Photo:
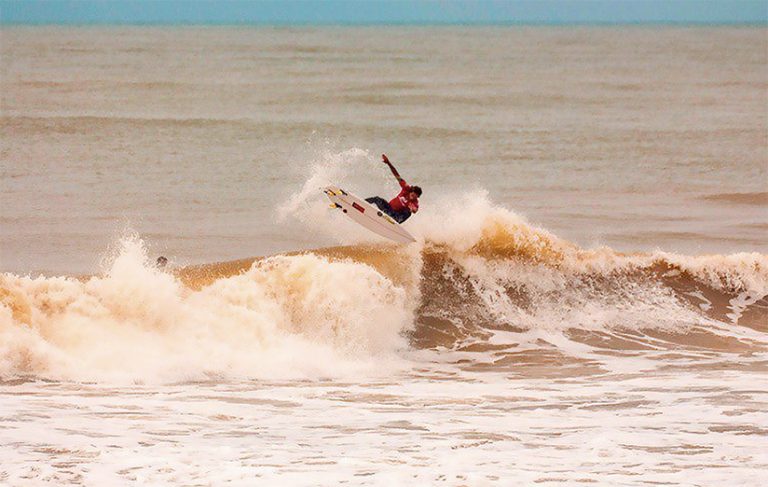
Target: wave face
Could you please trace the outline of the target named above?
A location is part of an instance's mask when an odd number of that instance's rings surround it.
[[[523,374],[586,374],[624,365],[628,357],[656,358],[661,366],[682,363],[713,368],[723,363],[764,368],[768,326],[768,256],[756,253],[726,255],[688,256],[667,253],[623,254],[608,248],[585,249],[532,225],[506,209],[493,206],[481,193],[442,206],[449,215],[425,212],[414,231],[421,241],[412,245],[365,244],[163,271],[152,266],[140,239],[126,239],[104,275],[83,278],[1,275],[0,287],[0,377],[26,376],[82,380],[176,381],[225,376],[279,379],[333,377],[396,371],[422,359],[419,350],[434,351],[430,357],[471,370],[502,370]]]

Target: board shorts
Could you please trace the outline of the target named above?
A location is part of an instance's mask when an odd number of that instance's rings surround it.
[[[378,196],[375,197],[366,198],[366,202],[373,204],[379,208],[383,212],[390,216],[399,223],[403,223],[405,221],[411,216],[410,210],[398,211],[393,210],[389,204],[389,202]]]

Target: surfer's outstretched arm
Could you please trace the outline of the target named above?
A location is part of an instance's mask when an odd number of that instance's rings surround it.
[[[405,182],[396,169],[391,163],[385,154],[382,154],[382,162],[388,165],[392,173],[396,178],[401,185],[401,186],[406,183]]]

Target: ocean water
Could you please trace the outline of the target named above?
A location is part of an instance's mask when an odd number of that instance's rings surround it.
[[[274,485],[575,485],[757,485],[768,464],[768,114],[768,39],[765,28],[540,27],[192,28],[13,27],[0,30],[2,131],[0,197],[0,483],[11,485]],[[398,186],[379,159],[385,151],[408,181],[424,188],[420,212],[404,224],[419,242],[403,246],[382,241],[330,209],[319,188],[333,182],[361,196],[394,194]],[[164,269],[153,265],[159,254],[170,260]]]

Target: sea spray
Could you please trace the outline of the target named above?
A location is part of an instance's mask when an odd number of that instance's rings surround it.
[[[646,357],[672,352],[698,357],[706,350],[737,354],[760,352],[766,350],[768,256],[756,253],[724,255],[690,256],[660,252],[627,254],[605,247],[586,249],[527,222],[524,217],[492,203],[485,192],[475,191],[447,197],[439,196],[407,224],[421,240],[410,245],[370,243],[178,269],[155,268],[140,239],[126,238],[102,275],[83,278],[0,275],[0,376],[27,376],[84,380],[174,381],[224,376],[268,379],[373,376],[412,365],[409,349],[438,352],[431,360],[456,359],[450,352],[477,351],[460,359],[469,366],[513,367],[521,361],[574,364],[592,371],[609,366],[605,352],[627,354],[643,349]],[[321,193],[305,202],[309,205],[320,204]]]
[[[173,275],[150,265],[141,242],[128,239],[106,274],[85,279],[26,277],[4,274],[0,281],[1,377],[28,375],[60,379],[101,380],[177,381],[219,376],[286,378],[344,377],[365,371],[376,374],[399,365],[395,352],[407,345],[402,334],[413,322],[406,291],[368,265],[332,261],[315,255],[283,256],[257,262],[245,272],[222,279],[199,290],[191,290]]]

